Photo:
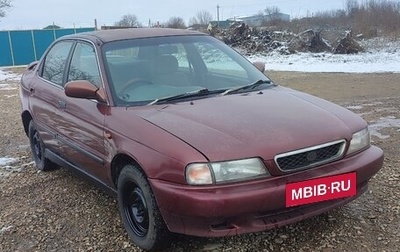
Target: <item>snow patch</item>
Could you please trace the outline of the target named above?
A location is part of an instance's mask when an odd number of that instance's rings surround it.
[[[18,97],[18,95],[5,95],[6,98],[11,98]]]
[[[0,235],[11,230],[13,227],[14,226],[5,226],[6,227],[2,227],[0,230]]]
[[[0,179],[6,177],[8,177],[10,174],[23,171],[26,167],[36,164],[35,163],[34,161],[28,163],[22,164],[16,162],[20,160],[19,159],[11,158],[0,158]],[[25,157],[21,157],[21,159],[25,159]],[[17,163],[15,166],[12,164]]]
[[[397,118],[393,116],[390,116],[381,118],[377,121],[373,121],[371,125],[369,125],[369,129],[372,136],[375,136],[381,139],[387,139],[391,137],[388,135],[384,135],[381,133],[379,131],[386,128],[399,128],[397,131],[400,131],[400,123],[400,119]]]
[[[282,55],[278,53],[271,53],[264,56],[259,56],[255,55],[249,57],[250,61],[260,61],[266,64],[266,69],[276,71],[286,71],[309,72],[319,72],[323,73],[328,72],[355,73],[383,73],[387,72],[400,73],[400,50],[396,53],[362,53],[355,55],[339,55],[328,53],[321,53],[317,54],[309,53],[300,53],[289,55]]]
[[[0,166],[6,166],[10,164],[14,163],[19,159],[4,157],[0,157]]]
[[[0,81],[4,81],[6,80],[11,81],[9,80],[16,81],[20,80],[20,75],[12,73],[4,69],[1,69],[0,67]]]
[[[382,102],[373,102],[375,103],[370,103],[362,104],[365,106],[377,106],[385,104]]]
[[[355,106],[348,106],[345,108],[352,110],[359,110],[363,109],[363,106],[357,105],[353,105]]]
[[[362,53],[351,55],[345,55],[329,53],[299,53],[288,55],[283,55],[278,52],[273,52],[265,54],[253,55],[249,56],[248,59],[253,62],[258,61],[265,63],[267,71],[286,71],[309,72],[330,72],[353,73],[382,73],[387,72],[400,73],[400,45],[400,41],[372,40],[366,40],[361,43],[366,49],[366,51]]]

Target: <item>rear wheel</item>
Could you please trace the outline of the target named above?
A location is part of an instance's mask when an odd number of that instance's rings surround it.
[[[126,165],[121,171],[118,180],[118,205],[121,217],[128,234],[134,243],[142,249],[147,251],[156,250],[164,247],[170,234],[161,216],[150,186],[144,174],[134,165]]]
[[[51,170],[57,168],[57,165],[45,157],[45,147],[43,141],[42,141],[33,121],[32,119],[29,124],[29,136],[30,144],[32,155],[36,165],[36,168],[41,171],[46,171]]]

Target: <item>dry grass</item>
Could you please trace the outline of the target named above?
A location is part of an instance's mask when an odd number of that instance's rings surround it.
[[[346,30],[352,30],[354,34],[361,34],[366,38],[371,38],[381,36],[399,39],[400,37],[400,1],[380,0],[369,0],[361,2],[356,0],[347,0],[346,5],[346,9],[315,13],[307,17],[293,20],[290,22],[284,22],[274,23],[273,25],[280,29],[289,30],[298,33],[310,28],[317,30],[323,30],[328,32],[332,36],[336,36]]]

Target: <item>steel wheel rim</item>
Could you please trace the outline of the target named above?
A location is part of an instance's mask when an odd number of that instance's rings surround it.
[[[32,142],[33,140],[33,150],[35,155],[39,162],[40,161],[42,160],[42,150],[41,141],[39,135],[37,131],[35,131],[33,137]]]
[[[123,192],[123,197],[124,213],[127,220],[134,234],[140,237],[143,237],[147,235],[149,227],[149,217],[148,208],[142,191],[136,184],[132,182],[128,182],[124,187]]]

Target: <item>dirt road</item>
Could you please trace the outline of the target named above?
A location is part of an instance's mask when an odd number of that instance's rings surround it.
[[[179,236],[173,241],[169,251],[400,251],[400,245],[400,160],[400,74],[322,74],[279,72],[268,73],[276,83],[319,96],[344,106],[360,115],[370,123],[373,142],[384,150],[385,154],[384,168],[371,181],[369,190],[360,198],[341,208],[293,225],[266,232],[219,239],[210,239]],[[2,81],[10,86],[0,85],[0,126],[1,130],[0,147],[0,158],[13,158],[6,165],[0,166],[0,251],[139,251],[129,240],[120,221],[115,200],[65,169],[60,169],[46,173],[37,173],[32,164],[27,139],[24,135],[19,115],[18,81]]]

